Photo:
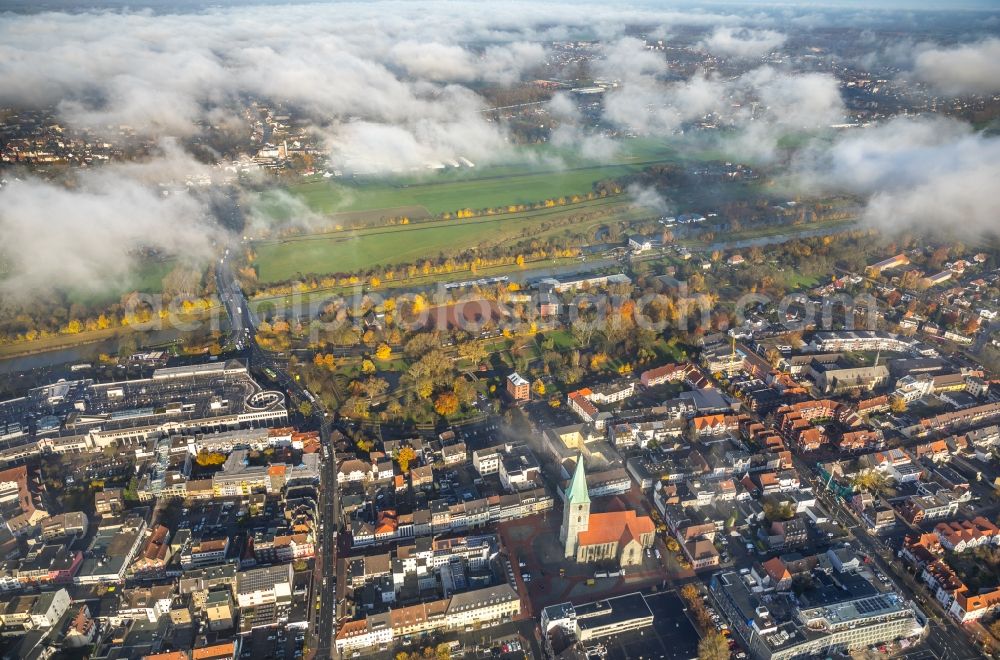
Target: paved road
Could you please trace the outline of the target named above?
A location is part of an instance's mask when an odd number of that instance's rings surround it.
[[[821,483],[816,486],[817,496],[838,522],[853,532],[859,546],[872,560],[877,568],[892,580],[894,588],[907,599],[918,604],[929,620],[929,632],[923,649],[917,649],[912,657],[919,658],[924,650],[929,651],[939,660],[973,660],[984,657],[954,620],[948,616],[934,599],[929,597],[927,589],[918,583],[881,539],[868,533],[853,514],[842,506],[842,501],[823,490]],[[803,464],[800,469],[809,469]]]
[[[1000,320],[994,320],[984,329],[980,332],[970,352],[975,355],[979,355],[993,336],[1000,331]]]
[[[333,639],[335,632],[336,588],[336,534],[339,521],[339,500],[336,496],[336,462],[330,440],[333,423],[319,401],[315,400],[310,421],[319,428],[322,447],[329,449],[329,455],[323,463],[320,488],[320,519],[321,529],[318,541],[318,553],[308,608],[310,623],[307,647],[312,650],[312,657],[321,659],[334,657]],[[258,320],[253,313],[229,265],[227,249],[216,270],[218,293],[227,311],[230,321],[230,340],[244,356],[250,369],[270,369],[277,384],[301,400],[308,398],[305,391],[287,371],[287,359],[260,348],[254,340]],[[320,608],[316,610],[317,596]]]

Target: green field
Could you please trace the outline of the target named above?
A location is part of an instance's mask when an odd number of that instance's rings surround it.
[[[648,209],[630,208],[630,196],[604,198],[545,209],[463,219],[439,220],[438,215],[464,208],[501,208],[514,204],[528,204],[591,192],[596,181],[637,173],[652,164],[711,159],[713,154],[694,151],[662,140],[632,139],[623,141],[621,151],[605,163],[588,162],[575,153],[545,145],[520,148],[517,162],[384,179],[343,181],[315,180],[288,187],[288,192],[302,199],[311,210],[329,216],[329,229],[338,224],[349,228],[255,242],[258,281],[265,283],[286,281],[307,274],[354,273],[378,266],[412,263],[444,253],[453,254],[465,249],[494,246],[521,239],[523,230],[538,226],[532,237],[542,239],[566,233],[568,226],[541,227],[547,221],[585,212],[590,208],[616,206],[615,214],[571,226],[574,234],[585,236],[606,223],[647,219],[654,213]],[[690,188],[671,191],[671,199],[681,210],[708,207],[733,199],[748,199],[762,194],[757,183]],[[272,193],[262,193],[261,202],[264,212],[279,221],[294,208]],[[423,220],[405,225],[387,225],[379,218],[404,215]]]
[[[291,190],[302,197],[311,208],[322,213],[418,206],[435,215],[463,208],[482,208],[531,203],[551,198],[591,192],[594,181],[621,176],[640,170],[639,166],[621,165],[587,167],[580,169],[420,184],[369,183],[350,186],[325,182],[312,182],[299,185]]]
[[[71,300],[87,307],[105,307],[119,301],[123,295],[135,291],[146,293],[160,293],[163,289],[163,279],[176,266],[172,259],[165,261],[149,261],[141,263],[137,269],[121,280],[113,282],[109,282],[106,288],[99,290],[80,289],[76,290],[70,289],[65,291]]]
[[[404,226],[383,227],[319,234],[278,241],[258,242],[255,246],[259,282],[285,281],[300,274],[361,271],[378,265],[410,263],[444,252],[453,252],[485,243],[494,245],[518,238],[522,229],[538,225],[559,216],[581,212],[588,208],[612,205],[621,207],[621,212],[615,217],[624,218],[647,212],[627,209],[628,200],[602,199],[561,208],[540,210],[506,215],[476,218],[432,221]],[[564,231],[567,227],[558,227],[534,236]],[[587,227],[574,226],[576,231]]]
[[[569,151],[556,149],[546,145],[520,148],[517,162],[373,180],[360,179],[348,181],[314,180],[288,187],[288,191],[299,197],[314,211],[325,214],[380,210],[390,211],[403,208],[424,208],[431,216],[467,207],[475,209],[536,202],[552,198],[590,192],[595,181],[623,176],[638,171],[651,164],[677,161],[679,157],[676,150],[663,141],[644,139],[625,140],[621,152],[605,163],[588,161]],[[281,204],[271,204],[266,192],[261,201],[269,211],[280,218]]]

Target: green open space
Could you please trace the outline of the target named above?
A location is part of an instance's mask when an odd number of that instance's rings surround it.
[[[553,268],[578,263],[575,257],[545,259],[537,261],[527,261],[524,267],[513,264],[508,264],[478,268],[475,274],[466,269],[447,273],[433,273],[383,283],[377,292],[385,296],[390,296],[419,287],[450,283],[523,272],[541,268]],[[349,285],[308,290],[295,293],[296,301],[302,304],[307,304],[315,300],[322,300],[331,296],[352,294],[357,290],[356,286]],[[287,303],[291,303],[291,294],[259,294],[253,296],[254,303],[259,304],[284,299]],[[362,287],[368,292],[371,288],[365,283]]]
[[[163,289],[163,279],[174,268],[175,264],[173,260],[163,261],[144,261],[133,271],[124,277],[116,280],[108,279],[104,280],[106,285],[99,289],[70,289],[66,291],[70,300],[86,307],[103,308],[119,301],[122,295],[135,291],[146,293],[160,293]]]
[[[474,218],[430,221],[423,223],[325,233],[277,241],[257,242],[255,246],[259,282],[284,281],[306,273],[354,272],[381,265],[412,263],[443,252],[452,253],[484,243],[495,245],[517,238],[525,228],[601,206],[620,205],[622,215],[649,212],[628,209],[626,200],[600,199],[565,207]],[[563,232],[567,227],[557,227],[550,232]],[[607,220],[593,223],[595,228]],[[573,226],[574,231],[581,231],[581,226]]]
[[[424,209],[433,216],[467,207],[475,209],[528,203],[591,192],[594,182],[637,172],[648,165],[678,161],[680,157],[674,146],[662,140],[636,138],[622,141],[620,151],[603,163],[585,159],[574,151],[543,145],[520,147],[509,162],[474,167],[374,179],[360,178],[345,180],[315,179],[291,186],[287,191],[302,199],[313,211],[329,214],[382,210],[391,215],[402,209]],[[262,200],[266,211],[279,216],[285,207],[264,192]]]
[[[618,154],[602,163],[584,160],[578,153],[545,145],[519,148],[519,158],[515,162],[380,179],[314,180],[292,186],[287,190],[302,199],[313,211],[329,215],[335,225],[365,226],[255,242],[258,281],[265,284],[290,280],[307,274],[358,273],[373,267],[412,263],[444,253],[452,255],[467,249],[499,245],[523,238],[525,230],[538,229],[530,237],[544,240],[570,231],[588,244],[603,224],[649,219],[654,211],[630,206],[631,196],[602,198],[543,209],[459,219],[439,220],[439,214],[465,208],[498,208],[590,193],[596,181],[637,173],[652,164],[710,159],[713,155],[661,140],[625,139]],[[760,184],[737,182],[720,186],[688,187],[667,192],[679,212],[708,209],[732,201],[756,198],[764,194]],[[556,223],[545,228],[540,225],[615,204],[615,213],[568,225]],[[786,225],[741,232],[739,238],[764,237],[789,231]],[[384,218],[408,213],[411,223],[384,225]],[[277,218],[295,206],[275,203],[269,212]],[[686,241],[693,247],[706,247],[700,241]],[[263,193],[262,201],[267,208],[268,193]]]
[[[786,269],[781,275],[785,286],[789,289],[795,290],[815,287],[819,281],[817,277],[812,275],[807,275],[796,272],[790,269]]]
[[[420,207],[435,215],[464,208],[476,209],[517,204],[528,204],[552,198],[590,192],[595,181],[627,175],[642,168],[638,165],[598,165],[575,169],[492,176],[470,179],[466,178],[436,182],[407,184],[395,182],[378,182],[349,184],[322,182],[310,182],[297,185],[290,190],[301,197],[311,209],[321,213],[407,207]]]

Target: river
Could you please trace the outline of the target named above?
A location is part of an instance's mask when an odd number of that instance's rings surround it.
[[[27,355],[0,360],[0,374],[9,374],[18,372],[57,367],[62,365],[78,363],[93,362],[100,353],[114,354],[117,350],[117,339],[113,338],[92,343],[84,344]],[[146,346],[158,346],[171,343],[179,338],[181,334],[179,330],[170,328],[142,334],[141,345]]]
[[[787,242],[791,240],[837,234],[854,229],[858,227],[855,223],[845,223],[832,226],[800,231],[791,231],[784,233],[732,241],[719,240],[704,248],[703,251],[708,252],[759,247]]]

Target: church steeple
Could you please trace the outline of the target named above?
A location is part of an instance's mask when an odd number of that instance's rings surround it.
[[[590,504],[589,491],[586,481],[585,469],[582,455],[579,455],[576,464],[573,476],[565,494],[565,498],[568,505],[575,504]]]
[[[560,539],[564,545],[566,559],[576,557],[579,533],[589,530],[590,499],[585,470],[583,457],[581,453],[577,459],[575,469],[569,485],[564,493],[563,521],[560,531]]]

